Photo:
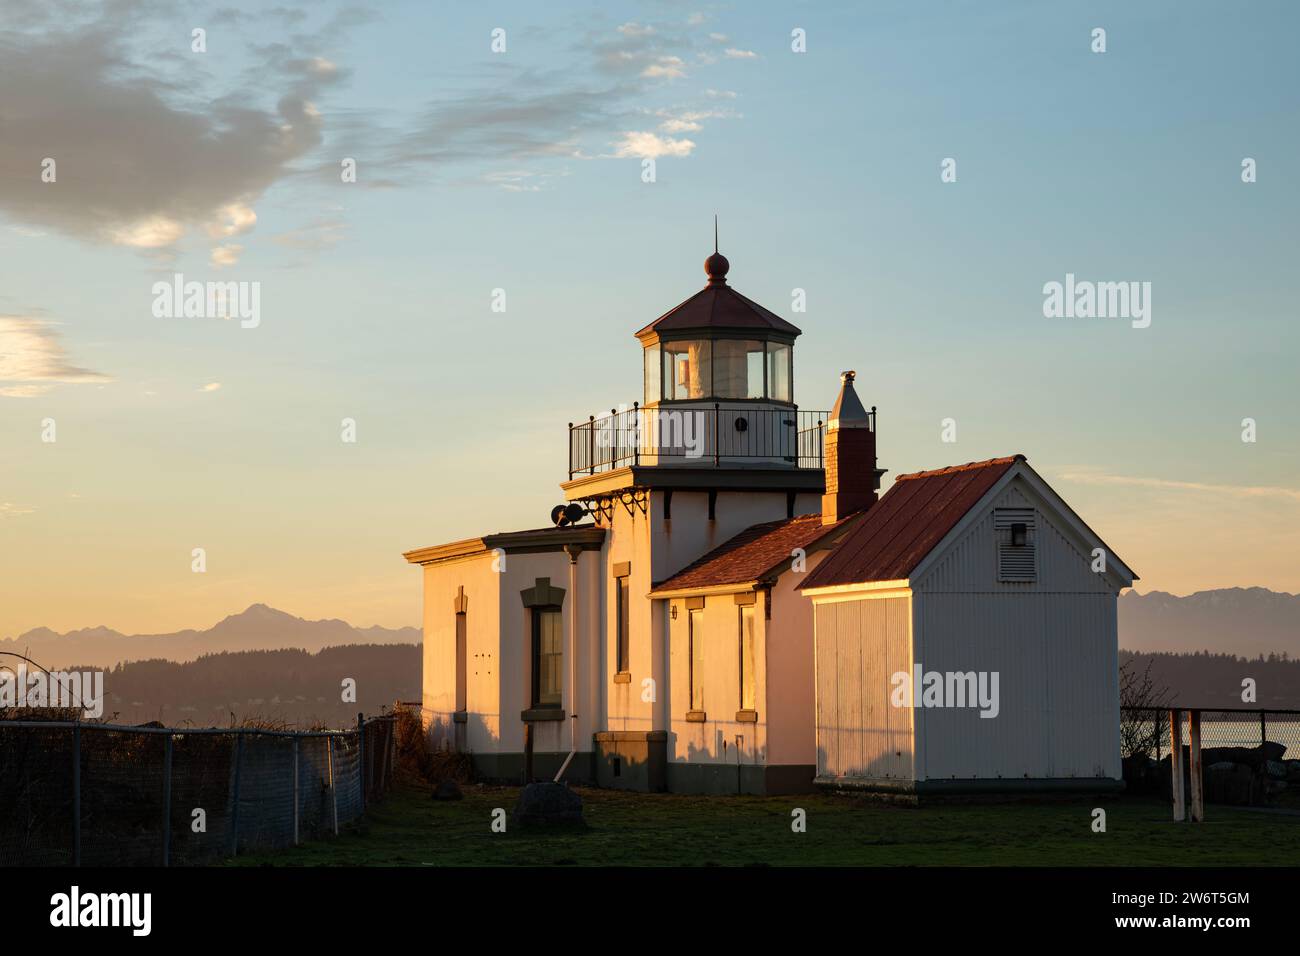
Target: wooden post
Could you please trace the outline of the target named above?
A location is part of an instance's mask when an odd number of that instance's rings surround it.
[[[331,735],[326,738],[328,742],[327,755],[329,782],[329,787],[331,795],[333,827],[334,836],[338,836],[338,816],[337,793],[335,783],[334,760],[334,737]]]
[[[293,844],[298,845],[300,837],[300,789],[299,772],[300,736],[294,736],[293,745]]]
[[[1189,725],[1190,747],[1189,759],[1190,765],[1191,822],[1202,822],[1204,818],[1204,805],[1201,748],[1201,710],[1191,710]]]
[[[1185,804],[1182,759],[1181,724],[1181,711],[1172,708],[1168,713],[1170,722],[1171,760],[1173,807],[1173,819],[1178,822],[1185,821]]]
[[[162,809],[162,867],[169,867],[170,834],[170,819],[172,784],[173,737],[170,733],[165,737],[164,754],[164,771]]]
[[[533,780],[533,726],[531,722],[525,722],[524,729],[524,785],[530,784]]]
[[[358,760],[358,777],[360,793],[360,809],[363,814],[365,810],[367,781],[366,777],[366,759],[364,717],[360,711],[357,716]]]
[[[387,729],[383,757],[383,762],[380,777],[380,786],[385,793],[388,788],[392,751],[394,745],[396,718],[384,721]]]
[[[240,783],[244,742],[242,731],[236,730],[235,755],[233,770],[233,782],[232,807],[230,827],[230,856],[236,856],[238,849],[238,830]]]
[[[73,729],[72,767],[73,811],[73,865],[79,867],[81,863],[81,797],[80,774],[80,749],[81,729],[78,723]]]

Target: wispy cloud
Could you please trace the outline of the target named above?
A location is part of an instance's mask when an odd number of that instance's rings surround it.
[[[1084,471],[1066,471],[1059,476],[1063,480],[1087,484],[1138,487],[1169,491],[1220,495],[1243,499],[1267,499],[1300,502],[1300,489],[1276,486],[1236,485],[1185,481]]]
[[[377,174],[385,184],[427,181],[427,174],[414,168],[475,164],[489,169],[474,178],[511,191],[532,191],[542,186],[538,180],[523,175],[526,162],[534,169],[551,160],[551,169],[568,160],[673,157],[689,157],[698,144],[672,134],[703,131],[706,121],[723,117],[720,112],[682,107],[669,116],[646,103],[672,83],[675,89],[688,80],[701,47],[714,45],[701,30],[670,22],[644,23],[632,20],[616,27],[584,30],[573,47],[572,67],[549,72],[517,67],[510,61],[495,62],[487,82],[431,101],[409,128],[390,137],[380,128],[365,134],[373,142],[387,142]],[[635,128],[635,116],[660,115],[659,132]],[[711,90],[696,94],[702,98],[735,98],[735,92]],[[696,26],[704,20],[696,16],[690,23]],[[492,162],[501,164],[500,171],[490,169]]]
[[[214,392],[220,389],[223,385],[219,382],[211,382],[203,385],[197,390],[206,393]]]
[[[274,183],[294,172],[294,164],[321,144],[321,117],[312,101],[342,75],[335,63],[284,44],[244,47],[258,66],[232,89],[212,90],[210,74],[189,59],[197,54],[151,50],[147,56],[132,48],[137,20],[149,12],[149,4],[121,3],[85,16],[92,6],[51,5],[46,15],[11,18],[0,32],[0,62],[4,63],[4,95],[0,100],[0,212],[19,223],[83,239],[155,253],[172,249],[190,232],[219,241],[249,231],[257,220],[252,204]]]
[[[16,505],[10,502],[0,502],[0,519],[33,513],[36,509],[26,506]]]
[[[29,316],[0,315],[0,395],[21,398],[32,397],[45,393],[56,383],[100,383],[112,380],[109,376],[74,365],[69,360],[59,336],[49,321]]]
[[[688,156],[695,147],[695,143],[688,139],[674,139],[670,137],[662,137],[652,132],[636,131],[625,132],[615,143],[615,155],[621,158],[657,158],[662,156],[681,157]]]

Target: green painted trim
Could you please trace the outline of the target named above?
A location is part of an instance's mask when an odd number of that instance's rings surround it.
[[[563,721],[566,716],[565,711],[560,708],[551,708],[532,708],[521,711],[521,720],[525,722]]]
[[[564,599],[565,589],[550,585],[550,577],[540,577],[535,580],[534,586],[520,591],[521,599],[524,607],[529,608],[562,607]]]

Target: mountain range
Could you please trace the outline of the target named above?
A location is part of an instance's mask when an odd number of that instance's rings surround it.
[[[1118,622],[1120,645],[1123,649],[1138,652],[1193,652],[1206,650],[1253,659],[1271,654],[1300,658],[1300,596],[1253,587],[1209,590],[1181,596],[1158,591],[1141,594],[1131,591],[1120,596],[1118,603]]]
[[[204,654],[258,650],[302,649],[312,654],[327,647],[364,644],[420,644],[422,637],[420,628],[356,627],[338,619],[308,621],[258,602],[204,630],[188,629],[173,633],[127,635],[103,626],[75,630],[62,634],[40,626],[9,640],[0,640],[0,652],[14,652],[30,658],[49,670],[67,667],[109,667],[120,662],[159,659],[178,662],[191,661]]]
[[[159,659],[185,663],[208,653],[297,648],[313,653],[327,647],[362,644],[420,644],[422,636],[419,628],[356,627],[338,619],[309,621],[259,603],[226,618],[206,630],[189,629],[167,634],[126,635],[106,627],[85,628],[61,634],[47,628],[35,628],[6,641],[0,639],[0,650],[25,654],[50,669],[69,666],[108,667],[123,661]],[[1250,658],[1286,653],[1290,658],[1300,658],[1300,596],[1256,587],[1209,590],[1181,596],[1158,591],[1141,594],[1131,591],[1118,598],[1119,646],[1134,653],[1208,651]]]

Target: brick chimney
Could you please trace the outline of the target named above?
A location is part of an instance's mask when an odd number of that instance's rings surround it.
[[[828,419],[825,441],[825,493],[822,498],[822,524],[832,524],[855,512],[865,510],[877,501],[880,478],[884,471],[877,469],[875,439],[875,409],[868,413],[855,393],[854,387],[855,371],[847,371],[841,374],[842,388]]]

